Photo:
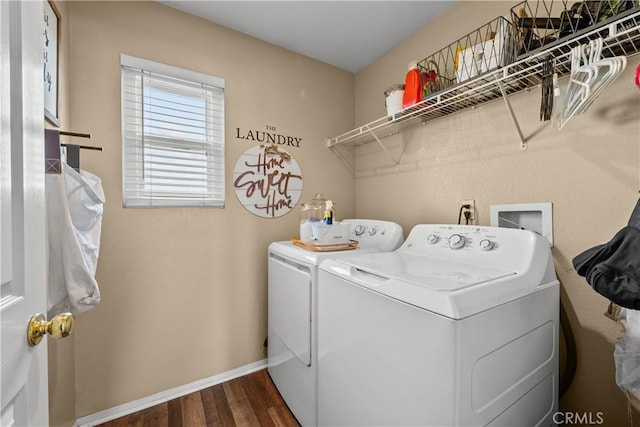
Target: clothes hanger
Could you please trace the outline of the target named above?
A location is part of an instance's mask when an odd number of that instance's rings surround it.
[[[582,45],[574,47],[571,52],[571,73],[562,113],[560,117],[560,130],[576,114],[581,114],[589,108],[597,97],[615,80],[626,67],[627,61],[625,56],[606,58],[602,57],[603,41],[601,37],[590,41],[588,45]]]
[[[594,101],[618,76],[626,68],[627,60],[625,56],[606,58],[602,57],[603,40],[600,38],[590,41],[589,47],[591,51],[589,58],[590,63],[598,67],[598,74],[592,86],[592,92],[588,100],[578,109],[578,114],[582,113],[590,107]]]
[[[582,45],[579,45],[572,48],[570,56],[571,58],[571,70],[570,77],[563,104],[563,108],[560,117],[560,123],[559,128],[562,129],[566,124],[575,114],[579,105],[587,99],[590,93],[590,81],[594,78],[596,71],[594,68],[581,65],[581,59],[583,55]]]

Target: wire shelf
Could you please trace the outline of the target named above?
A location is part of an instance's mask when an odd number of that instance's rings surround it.
[[[638,5],[638,0],[603,0],[570,2],[566,0],[526,0],[511,8],[511,15],[515,28],[515,40],[517,56],[522,57],[566,40],[575,34],[605,25],[624,15],[632,12]]]
[[[502,17],[498,17],[422,60],[418,64],[419,68],[425,77],[426,83],[423,88],[423,96],[427,97],[476,76],[513,62],[515,58],[515,48],[514,39],[516,35],[513,25],[506,19]]]
[[[568,75],[571,69],[570,58],[571,49],[578,45],[588,44],[590,40],[600,37],[604,39],[603,56],[611,57],[623,55],[629,57],[640,53],[640,7],[636,7],[624,15],[593,29],[582,30],[566,40],[557,42],[510,64],[478,75],[429,96],[422,101],[391,116],[386,116],[327,140],[328,147],[333,148],[340,145],[357,146],[380,140],[403,131],[439,118],[482,105],[503,97],[501,87],[507,96],[533,88],[540,85],[543,65],[549,58],[553,59],[559,76]]]

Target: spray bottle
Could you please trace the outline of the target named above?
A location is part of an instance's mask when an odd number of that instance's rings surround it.
[[[323,218],[323,222],[324,224],[329,225],[333,224],[333,203],[331,200],[327,200],[326,202],[324,215]]]

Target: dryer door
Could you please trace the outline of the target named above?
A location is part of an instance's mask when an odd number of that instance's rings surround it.
[[[268,289],[268,322],[269,334],[275,334],[275,337],[269,337],[269,347],[276,338],[282,342],[288,350],[305,364],[311,367],[311,312],[312,272],[309,266],[297,263],[287,258],[274,253],[269,253]],[[280,355],[273,355],[277,358],[281,357],[286,360],[289,355],[284,354]]]

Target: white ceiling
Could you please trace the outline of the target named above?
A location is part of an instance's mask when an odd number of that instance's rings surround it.
[[[159,0],[161,3],[217,23],[224,26],[269,42],[276,45],[352,72],[357,72],[454,4],[456,0],[436,1],[315,1],[311,0],[293,1],[222,1],[202,0],[194,1],[172,0]]]

